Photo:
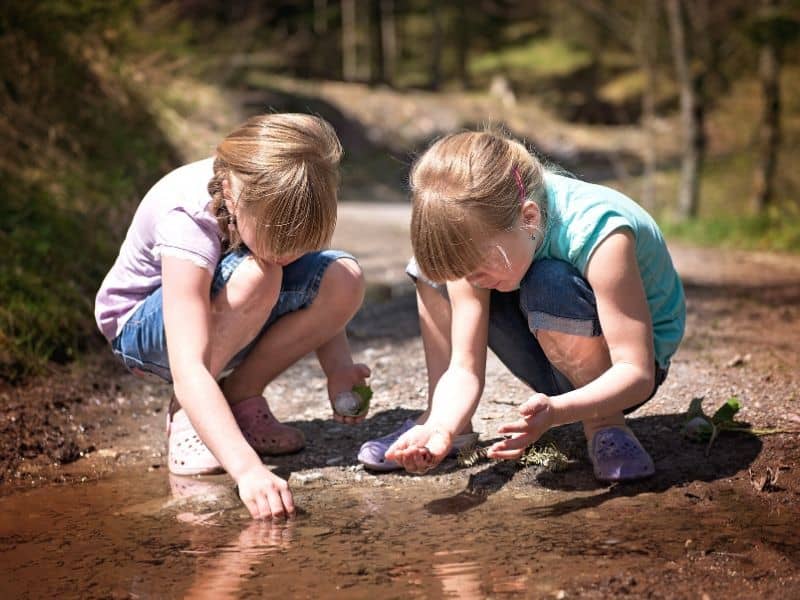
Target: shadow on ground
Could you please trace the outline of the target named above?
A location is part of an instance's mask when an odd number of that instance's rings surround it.
[[[575,425],[556,428],[550,432],[556,446],[574,462],[565,472],[555,472],[533,467],[522,467],[516,463],[504,462],[491,463],[470,476],[466,488],[455,495],[435,500],[427,505],[428,510],[439,515],[463,512],[481,504],[492,494],[501,490],[515,477],[520,483],[552,490],[571,492],[606,491],[588,496],[570,494],[569,498],[552,504],[530,508],[524,513],[535,517],[552,517],[598,506],[616,497],[632,497],[647,493],[660,493],[699,481],[708,483],[729,478],[746,469],[754,462],[762,448],[762,442],[757,436],[743,433],[726,434],[718,438],[707,456],[706,445],[690,442],[680,434],[686,415],[658,415],[629,420],[629,424],[653,457],[657,470],[654,476],[645,480],[607,485],[594,479],[584,444],[583,432]]]

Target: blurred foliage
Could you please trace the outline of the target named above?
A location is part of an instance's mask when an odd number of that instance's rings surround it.
[[[538,78],[569,74],[579,68],[587,66],[591,61],[591,54],[584,48],[572,46],[567,40],[555,38],[533,39],[522,45],[504,48],[498,51],[482,53],[470,63],[471,71],[477,75],[504,73],[516,78],[533,77]]]
[[[0,152],[0,174],[3,184],[4,219],[0,223],[0,242],[5,250],[0,265],[0,376],[12,380],[39,369],[50,360],[64,361],[75,357],[96,336],[92,308],[95,291],[113,257],[138,189],[158,171],[173,163],[172,152],[126,82],[117,75],[104,35],[113,35],[113,28],[133,16],[137,3],[93,1],[65,2],[5,3],[0,18],[0,107],[3,117],[0,128],[4,140]]]
[[[213,143],[198,134],[191,152],[174,145],[175,132],[202,126],[221,134],[229,115],[210,115],[195,87],[174,84],[185,79],[246,94],[257,91],[260,105],[280,110],[312,110],[332,120],[353,150],[344,166],[364,180],[371,172],[405,169],[406,163],[379,151],[366,127],[358,127],[358,107],[338,106],[313,95],[314,81],[344,79],[342,0],[227,0],[39,0],[35,2],[4,2],[0,8],[0,168],[5,208],[0,237],[5,251],[0,266],[0,376],[13,379],[38,369],[49,360],[69,360],[98,337],[91,309],[96,289],[114,257],[136,203],[150,184],[188,154],[207,151]],[[662,2],[615,0],[568,0],[548,3],[517,0],[352,0],[356,13],[351,32],[356,70],[347,76],[354,83],[395,88],[412,95],[416,88],[483,95],[500,76],[518,101],[544,105],[553,121],[599,125],[592,135],[607,136],[614,125],[635,129],[641,123],[643,96],[649,85],[643,66],[643,49],[651,55],[661,140],[674,138],[678,93]],[[656,214],[661,216],[668,234],[696,242],[800,251],[800,175],[795,168],[800,148],[800,67],[797,63],[799,6],[795,0],[776,0],[768,10],[748,0],[683,0],[691,21],[706,25],[688,32],[697,70],[704,73],[709,155],[702,177],[702,208],[699,220],[678,225],[670,223],[677,181],[675,146],[667,142],[658,157]],[[778,199],[766,215],[750,216],[748,201],[756,159],[755,142],[761,94],[758,84],[758,44],[776,41],[783,52],[781,144],[777,180]],[[272,83],[278,77],[309,82],[304,93],[285,93]],[[639,171],[613,181],[635,198],[642,179]],[[196,112],[203,114],[202,123],[188,123]],[[613,159],[615,150],[609,140],[607,154]]]

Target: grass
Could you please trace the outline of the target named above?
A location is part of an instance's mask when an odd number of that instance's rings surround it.
[[[662,222],[661,227],[667,237],[695,245],[744,249],[749,250],[764,250],[800,253],[800,219],[775,216],[728,217],[720,216],[692,220],[682,223]]]
[[[127,82],[115,75],[112,61],[91,53],[91,40],[84,47],[86,54],[80,58],[66,45],[45,46],[32,37],[19,36],[17,51],[34,60],[41,79],[16,77],[17,88],[6,104],[10,138],[0,151],[0,175],[4,183],[4,217],[0,224],[0,236],[4,257],[0,264],[0,378],[15,381],[42,370],[49,361],[64,362],[75,358],[94,341],[100,340],[93,318],[94,296],[115,255],[140,192],[174,161],[172,150]],[[22,62],[7,49],[6,74],[13,77]]]
[[[591,61],[591,56],[588,51],[575,47],[562,40],[554,38],[536,38],[525,43],[509,47],[497,52],[488,52],[475,57],[470,63],[470,71],[477,75],[484,75],[497,72],[504,72],[515,75],[519,74],[529,77],[542,78],[568,74],[587,64]]]
[[[74,357],[83,348],[92,325],[92,290],[101,277],[100,268],[110,254],[107,236],[99,223],[93,223],[97,234],[86,236],[87,218],[78,211],[59,208],[52,194],[41,187],[13,179],[7,189],[7,214],[0,227],[0,237],[7,257],[0,265],[0,356],[2,365],[0,375],[12,379],[40,369],[50,360],[64,361]]]

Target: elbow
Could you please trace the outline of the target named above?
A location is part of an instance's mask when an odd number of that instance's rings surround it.
[[[636,396],[643,399],[648,399],[652,394],[655,387],[655,366],[653,362],[648,365],[641,367],[638,371],[635,383]]]

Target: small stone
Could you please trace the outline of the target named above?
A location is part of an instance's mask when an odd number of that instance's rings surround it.
[[[337,394],[334,400],[334,408],[337,413],[341,415],[352,416],[358,415],[361,409],[361,398],[353,392],[347,391]]]
[[[293,473],[291,476],[292,479],[297,481],[301,485],[305,485],[315,481],[325,479],[324,473],[317,471],[306,473]]]

